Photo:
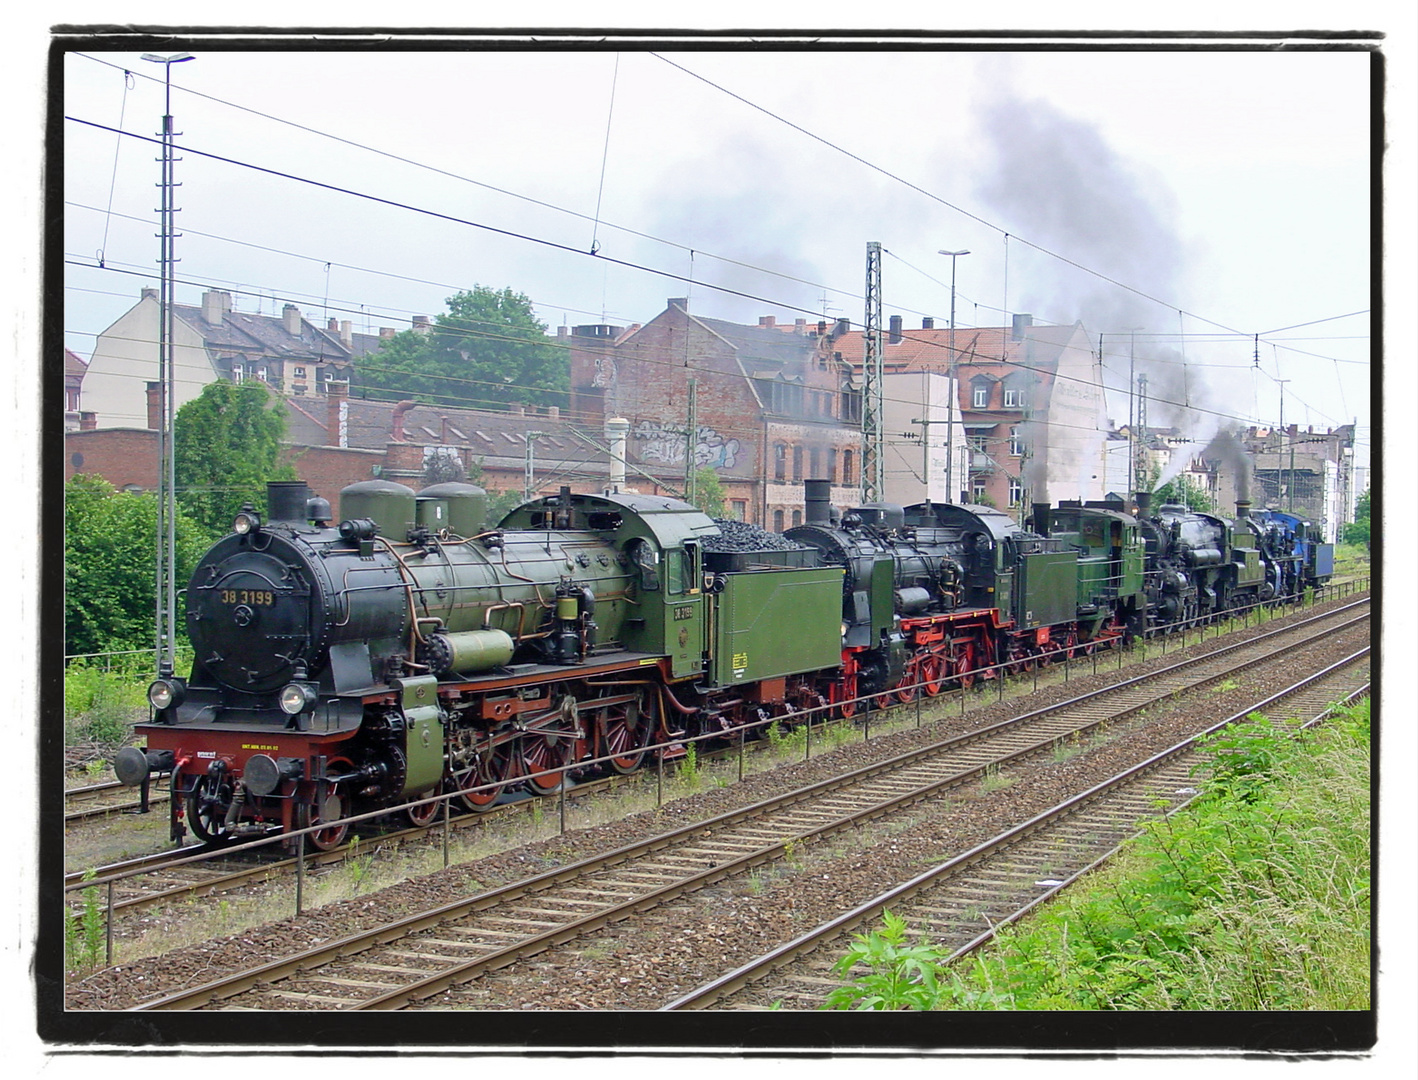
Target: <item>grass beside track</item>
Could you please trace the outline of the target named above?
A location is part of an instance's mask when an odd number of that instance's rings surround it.
[[[1067,892],[1041,913],[1003,931],[989,949],[948,970],[929,947],[910,943],[903,922],[888,915],[881,930],[862,935],[838,968],[855,979],[830,995],[828,1007],[855,1009],[1013,1010],[1360,1010],[1370,1008],[1370,770],[1369,703],[1365,700],[1299,739],[1259,718],[1215,738],[1203,797],[1170,819],[1154,823],[1118,860]]]

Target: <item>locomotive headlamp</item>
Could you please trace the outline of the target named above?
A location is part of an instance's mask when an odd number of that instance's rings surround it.
[[[173,678],[159,678],[149,685],[147,696],[150,703],[156,710],[164,710],[181,704],[185,697],[185,687],[181,679]]]
[[[314,688],[307,684],[301,683],[291,683],[284,687],[279,694],[279,706],[288,715],[295,716],[311,708],[316,704],[318,696]]]
[[[259,517],[253,510],[243,509],[236,516],[233,522],[233,531],[239,535],[245,535],[259,531],[261,522]]]

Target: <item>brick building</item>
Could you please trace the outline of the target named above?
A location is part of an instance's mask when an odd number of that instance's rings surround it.
[[[799,319],[781,326],[771,315],[750,326],[690,314],[686,298],[671,298],[665,310],[641,327],[578,326],[563,335],[571,353],[571,412],[592,428],[617,415],[631,421],[628,453],[631,484],[636,483],[637,470],[684,481],[688,454],[696,467],[713,466],[725,491],[729,514],[774,529],[801,523],[803,478],[831,479],[833,503],[843,506],[858,503],[860,452],[860,389],[851,367],[827,347],[843,328]],[[692,390],[694,401],[694,439],[688,437]]]
[[[1022,508],[1032,501],[1102,498],[1107,490],[1105,469],[1107,428],[1100,368],[1081,324],[1068,326],[1034,325],[1030,315],[1017,315],[1009,327],[937,329],[930,318],[919,329],[903,330],[901,316],[891,316],[883,347],[883,366],[889,387],[893,375],[925,372],[955,376],[957,397],[954,417],[969,447],[966,469],[951,468],[958,501],[989,504],[1002,508]],[[828,346],[839,359],[861,366],[864,351],[861,332],[844,332]]]

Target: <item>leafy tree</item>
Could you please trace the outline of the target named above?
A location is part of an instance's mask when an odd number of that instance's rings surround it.
[[[703,466],[695,471],[695,492],[694,505],[711,518],[723,518],[727,517],[726,504],[726,493],[713,466]]]
[[[1184,505],[1193,510],[1205,513],[1214,513],[1216,509],[1215,501],[1209,492],[1202,488],[1185,473],[1179,473],[1165,484],[1153,488],[1153,505],[1160,505],[1166,503]],[[1161,471],[1154,466],[1149,469],[1147,486],[1152,487],[1160,477]]]
[[[79,474],[65,485],[65,652],[75,654],[140,649],[153,645],[156,592],[155,555],[157,502],[155,494],[120,492],[99,476]],[[176,580],[179,590],[184,589],[192,569],[211,537],[179,509],[176,520]],[[179,609],[179,633],[183,622]]]
[[[546,342],[547,325],[536,318],[528,297],[509,288],[499,291],[480,285],[447,298],[448,313],[439,316],[431,330],[408,330],[393,337],[380,350],[361,361],[357,376],[369,397],[386,400],[410,399],[470,408],[495,408],[507,404],[566,405],[569,386],[569,363],[563,352]]]
[[[244,502],[265,507],[265,486],[268,481],[298,479],[294,467],[279,462],[286,419],[273,405],[271,392],[263,383],[233,383],[220,381],[209,384],[199,397],[181,407],[174,421],[174,463],[178,499],[183,509],[213,535],[224,533]]]
[[[1355,521],[1343,525],[1342,540],[1347,543],[1368,545],[1371,541],[1371,495],[1370,490],[1366,489],[1356,502]]]

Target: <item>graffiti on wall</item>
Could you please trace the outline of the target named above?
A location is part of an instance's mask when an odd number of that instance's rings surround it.
[[[642,462],[656,461],[668,464],[684,464],[686,444],[684,429],[662,424],[658,421],[646,420],[637,422],[633,427],[632,434],[637,443],[638,456]],[[694,454],[696,467],[708,466],[717,469],[731,469],[739,462],[740,444],[737,439],[724,437],[712,427],[699,426]]]

